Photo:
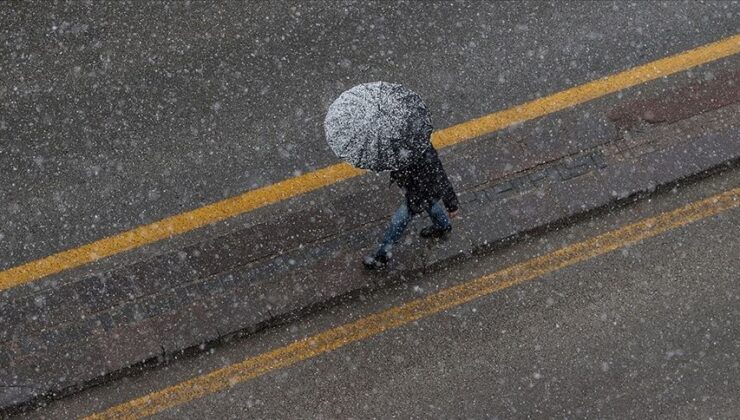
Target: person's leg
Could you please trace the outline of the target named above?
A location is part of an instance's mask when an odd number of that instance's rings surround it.
[[[451,223],[444,208],[437,202],[428,209],[427,212],[433,223],[432,226],[425,227],[420,234],[421,236],[426,238],[435,237],[439,237],[450,231],[452,227]]]
[[[427,212],[435,227],[443,230],[447,230],[451,227],[451,223],[449,219],[445,209],[441,206],[439,202],[437,202],[427,210]]]
[[[412,218],[412,216],[409,211],[407,206],[404,202],[397,210],[393,216],[389,225],[384,235],[382,243],[375,255],[375,256],[388,257],[390,252],[394,245],[398,243],[409,223]]]

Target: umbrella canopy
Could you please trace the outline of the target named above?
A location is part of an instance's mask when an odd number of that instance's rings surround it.
[[[336,155],[342,159],[359,168],[377,171],[396,170],[408,165],[429,147],[432,129],[430,113],[418,94],[401,85],[382,82],[373,82],[356,86],[342,93],[329,107],[324,123],[327,142]]]

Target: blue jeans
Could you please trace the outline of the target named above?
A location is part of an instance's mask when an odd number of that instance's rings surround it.
[[[384,235],[383,241],[380,247],[376,253],[376,257],[382,255],[388,256],[394,245],[399,241],[413,216],[409,211],[405,203],[400,206],[392,217],[391,222]],[[428,209],[427,212],[434,225],[438,228],[443,229],[449,228],[451,224],[446,212],[442,206],[437,202]]]

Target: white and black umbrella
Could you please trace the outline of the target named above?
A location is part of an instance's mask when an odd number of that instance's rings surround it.
[[[408,165],[416,156],[420,156],[430,145],[430,137],[432,130],[430,113],[418,94],[401,85],[382,82],[373,82],[356,86],[342,93],[329,107],[324,123],[327,142],[336,155],[356,167],[377,171],[396,170]]]

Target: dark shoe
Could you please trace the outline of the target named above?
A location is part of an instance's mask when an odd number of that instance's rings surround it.
[[[383,268],[388,262],[387,256],[381,255],[374,256],[368,256],[363,259],[363,265],[369,270],[375,270]]]
[[[440,228],[436,226],[432,225],[424,228],[420,232],[420,236],[424,238],[439,238],[443,236],[447,233],[451,231],[452,226],[448,226],[444,228]]]

